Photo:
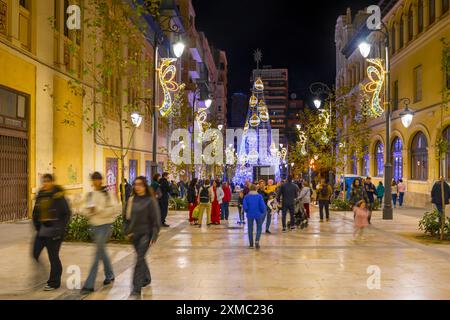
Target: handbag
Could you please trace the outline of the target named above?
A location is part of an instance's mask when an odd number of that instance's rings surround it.
[[[199,208],[197,205],[193,211],[192,216],[194,219],[198,219],[199,215]]]

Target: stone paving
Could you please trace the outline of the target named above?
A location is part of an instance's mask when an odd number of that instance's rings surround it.
[[[308,229],[282,233],[279,218],[275,217],[271,235],[263,235],[261,251],[247,249],[247,233],[236,224],[236,210],[232,208],[232,218],[228,224],[199,229],[188,225],[185,212],[170,213],[171,229],[165,229],[157,245],[152,249],[148,259],[152,273],[153,281],[151,286],[143,290],[142,299],[206,300],[269,299],[450,299],[450,245],[424,245],[400,235],[417,232],[418,220],[423,210],[403,208],[395,211],[395,221],[382,221],[380,212],[374,213],[373,224],[365,233],[366,241],[352,241],[352,213],[333,213],[330,223],[319,223],[318,215],[315,211]],[[29,249],[32,232],[29,223],[0,225],[0,253],[2,260],[0,267],[0,299],[82,299],[76,290],[69,290],[64,286],[60,290],[49,293],[40,290],[46,274],[35,275],[38,269],[30,261]],[[114,263],[116,281],[112,287],[101,287],[102,273],[97,278],[99,290],[85,298],[89,300],[106,299],[111,300],[128,299],[135,254],[129,245],[109,245],[109,251]],[[93,245],[63,244],[62,259],[65,270],[71,265],[79,265],[84,280],[92,259]],[[370,276],[367,271],[370,266],[380,271],[380,289],[369,289],[367,283]],[[63,279],[64,284],[70,275],[65,272]]]

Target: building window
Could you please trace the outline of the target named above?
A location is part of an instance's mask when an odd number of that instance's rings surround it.
[[[413,180],[426,181],[428,178],[428,147],[427,140],[425,136],[422,132],[418,132],[415,136],[412,143],[411,150],[411,169],[412,167],[411,177]]]
[[[137,177],[137,169],[138,161],[136,160],[129,160],[129,179],[130,183],[134,183]]]
[[[402,14],[400,21],[400,33],[399,42],[400,42],[399,44],[399,48],[403,48],[404,42],[404,17]]]
[[[392,147],[392,153],[393,173],[393,177],[395,181],[400,181],[398,180],[403,179],[403,152],[402,154],[403,146],[402,141],[400,138],[396,138],[393,142]]]
[[[30,9],[30,5],[29,0],[20,0],[20,6],[28,10]]]
[[[384,174],[384,144],[383,146],[382,142],[378,141],[375,147],[375,170],[374,172],[376,177],[382,177]]]
[[[414,70],[414,101],[417,102],[421,101],[422,99],[422,86],[423,72],[421,64],[420,66],[417,66]]]
[[[365,148],[366,153],[364,155],[362,161],[362,166],[361,175],[366,176],[366,177],[370,176],[369,156],[368,152],[368,148]]]
[[[423,0],[419,0],[418,3],[418,31],[420,34],[423,30],[424,26],[424,5]]]
[[[393,110],[395,111],[399,110],[399,84],[397,79],[394,83],[393,94],[393,104],[394,102]]]
[[[442,12],[443,14],[447,12],[448,10],[449,12],[450,4],[450,0],[442,0]]]
[[[430,25],[434,23],[436,18],[436,11],[435,0],[429,0],[429,23]]]
[[[0,87],[0,127],[4,127],[14,129],[25,131],[27,130],[27,124],[28,98],[25,96],[8,89]]]
[[[395,22],[391,32],[391,42],[392,54],[395,54],[396,52],[396,29]]]
[[[412,8],[409,9],[408,18],[408,41],[412,41],[413,40],[414,32],[414,18]]]

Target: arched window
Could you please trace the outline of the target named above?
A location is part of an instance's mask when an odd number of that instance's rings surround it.
[[[400,24],[399,28],[400,28],[399,44],[399,48],[403,48],[404,42],[404,16],[402,15],[400,19]]]
[[[408,18],[408,42],[413,40],[414,32],[414,17],[412,8],[409,9]]]
[[[450,0],[442,0],[442,12],[443,14],[447,12],[448,10],[449,12],[450,4]]]
[[[424,5],[423,0],[419,0],[418,3],[418,31],[420,34],[423,30],[424,26]]]
[[[376,177],[382,177],[384,174],[384,146],[382,142],[378,141],[375,147],[375,158],[374,156],[375,162],[375,170],[374,172]]]
[[[366,146],[364,149],[364,153],[361,164],[361,175],[366,177],[370,176],[370,172],[369,153],[369,148]]]
[[[443,137],[448,143],[447,152],[445,158],[445,166],[444,171],[445,169],[444,176],[448,180],[450,180],[450,126],[446,128],[443,133]]]
[[[429,2],[429,23],[430,25],[434,23],[436,19],[436,11],[435,0],[428,0]]]
[[[396,137],[392,144],[392,155],[393,173],[393,177],[395,181],[400,181],[398,180],[403,179],[403,154],[402,152],[403,146],[401,138]]]
[[[418,132],[415,136],[412,142],[411,149],[411,169],[412,167],[411,177],[413,180],[426,181],[428,178],[428,145],[427,140],[425,136],[422,132]]]

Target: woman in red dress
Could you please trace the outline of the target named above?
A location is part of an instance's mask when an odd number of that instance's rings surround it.
[[[212,202],[211,215],[211,220],[212,224],[219,225],[220,225],[220,218],[221,210],[220,208],[223,197],[223,191],[222,189],[217,182],[218,181],[214,181],[212,189],[213,189],[214,198]]]

